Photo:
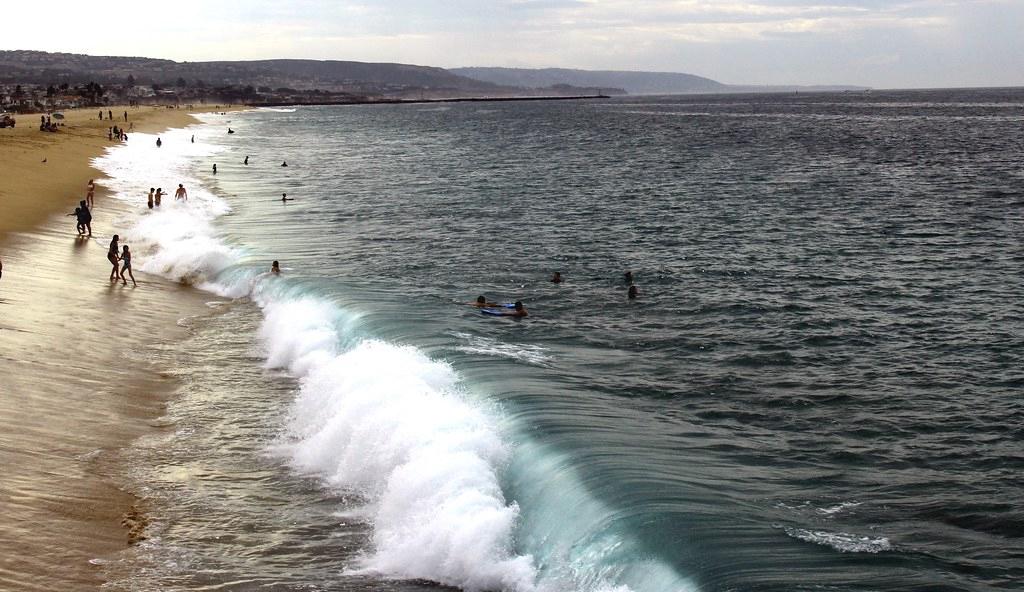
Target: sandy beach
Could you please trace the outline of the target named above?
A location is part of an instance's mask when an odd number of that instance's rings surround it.
[[[113,124],[124,126],[125,110],[134,129],[151,133],[196,122],[185,109],[110,107],[118,115],[113,122],[98,119],[98,108],[66,112],[65,125],[56,133],[40,132],[38,114],[19,116],[17,128],[0,130],[0,253],[4,271],[0,283],[0,443],[0,590],[97,590],[103,582],[102,564],[144,533],[145,507],[119,484],[118,453],[134,439],[154,429],[164,429],[157,420],[174,382],[148,360],[147,351],[185,335],[177,320],[206,312],[205,296],[195,290],[135,271],[139,287],[108,282],[107,244],[124,205],[105,198],[101,176],[88,163],[110,145],[106,129]],[[97,179],[92,239],[76,237],[73,218],[65,216],[83,199],[88,179]]]

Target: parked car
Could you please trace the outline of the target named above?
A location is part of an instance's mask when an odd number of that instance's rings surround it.
[[[0,113],[0,128],[15,127],[16,120],[10,114],[6,113]]]

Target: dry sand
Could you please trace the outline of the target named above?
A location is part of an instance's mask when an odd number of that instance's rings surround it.
[[[113,222],[127,206],[105,199],[101,177],[87,162],[109,145],[106,129],[112,122],[97,120],[98,109],[67,112],[66,126],[56,133],[39,132],[39,116],[19,116],[17,129],[0,129],[0,259],[3,263],[0,296],[0,590],[38,591],[99,589],[103,581],[102,566],[141,533],[146,520],[138,499],[122,490],[121,450],[137,437],[155,429],[165,401],[176,384],[147,361],[147,349],[182,338],[185,331],[176,324],[182,317],[206,313],[205,296],[195,290],[136,272],[139,288],[108,282],[110,266],[105,257]],[[154,132],[195,123],[186,110],[127,109],[137,131]],[[97,178],[92,240],[76,237],[73,218],[65,217],[85,195],[86,182]]]

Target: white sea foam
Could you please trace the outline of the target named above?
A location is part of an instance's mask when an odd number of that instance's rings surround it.
[[[840,532],[832,532],[786,527],[785,532],[790,536],[808,542],[820,545],[827,546],[842,552],[859,553],[877,553],[893,550],[893,545],[887,537],[872,537]]]
[[[542,365],[548,362],[550,358],[543,347],[537,345],[504,343],[492,338],[472,335],[467,333],[453,332],[452,335],[464,341],[465,345],[455,346],[455,350],[467,353],[509,358],[536,365]]]

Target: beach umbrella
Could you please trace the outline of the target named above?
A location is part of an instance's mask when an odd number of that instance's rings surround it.
[[[57,112],[52,114],[52,118],[57,119],[64,119],[64,114],[62,113]]]

